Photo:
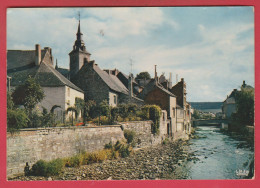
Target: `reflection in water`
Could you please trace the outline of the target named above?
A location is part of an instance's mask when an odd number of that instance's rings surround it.
[[[190,140],[190,144],[188,148],[186,148],[187,152],[192,153],[200,160],[188,162],[182,166],[182,171],[186,171],[186,177],[183,178],[192,179],[238,179],[245,178],[244,174],[248,172],[250,163],[254,155],[252,150],[248,147],[240,147],[244,141],[234,139],[227,135],[222,133],[219,128],[213,127],[200,127],[195,131],[198,138]]]

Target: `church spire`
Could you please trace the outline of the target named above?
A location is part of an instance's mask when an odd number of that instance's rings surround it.
[[[78,13],[79,19],[79,21],[77,35],[77,40],[80,41],[82,40],[81,35],[83,35],[80,30],[80,12]]]
[[[83,34],[81,33],[80,24],[80,13],[78,13],[79,19],[78,29],[77,32],[76,37],[77,35],[77,40],[75,42],[74,46],[74,50],[77,49],[82,49],[80,50],[85,51],[85,45],[83,39],[82,41],[82,36]]]

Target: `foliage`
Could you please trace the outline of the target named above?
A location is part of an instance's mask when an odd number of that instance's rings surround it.
[[[42,121],[43,119],[41,115],[37,112],[33,111],[30,115],[29,118],[28,127],[33,128],[41,127],[43,125]]]
[[[36,81],[34,78],[29,77],[25,82],[24,84],[17,87],[12,94],[12,97],[15,105],[23,105],[28,113],[29,113],[29,117],[37,103],[41,102],[44,97],[44,92],[41,87]]]
[[[237,111],[237,112],[232,114],[231,119],[233,124],[236,124],[240,126],[244,127],[247,125],[254,125],[254,89],[247,89],[241,88],[241,91],[237,93],[236,97]]]
[[[81,153],[75,156],[63,159],[65,166],[66,167],[78,167],[82,165],[83,163],[84,165],[84,152],[83,154]]]
[[[154,134],[158,134],[159,132],[160,121],[161,113],[161,108],[159,106],[155,105],[146,105],[142,107],[142,115],[141,113],[142,118],[148,120],[152,120],[153,122],[152,129],[152,133]]]
[[[9,92],[7,92],[7,109],[13,109],[14,108],[14,104],[11,93]]]
[[[93,100],[88,100],[85,104],[85,109],[84,116],[87,117],[85,118],[89,120],[91,118],[95,118],[95,112],[96,102]]]
[[[126,104],[122,104],[120,105],[119,106],[119,115],[125,120],[128,116],[128,106]]]
[[[110,123],[110,121],[108,117],[106,116],[101,116],[99,117],[98,117],[94,119],[92,119],[92,122],[97,125],[109,125]]]
[[[26,113],[23,109],[14,109],[16,110],[7,109],[7,131],[11,133],[12,134],[18,131],[19,131],[19,129],[27,127],[27,124],[29,120],[28,117]]]
[[[194,109],[194,111],[192,115],[193,118],[196,119],[200,119],[200,114],[198,110]]]
[[[137,74],[136,79],[147,79],[145,80],[151,79],[151,77],[149,73],[147,72],[139,72],[141,73]]]
[[[99,114],[99,115],[106,116],[110,115],[110,110],[108,102],[105,100],[100,103],[99,104],[96,109]]]
[[[74,107],[70,107],[68,108],[67,109],[67,113],[71,111],[72,113],[71,119],[72,123],[72,127],[74,123],[74,118],[73,111],[75,114],[76,119],[78,115],[78,112],[76,108]]]
[[[76,97],[75,100],[75,108],[77,111],[77,118],[80,113],[82,114],[80,115],[84,115],[85,103],[84,99]]]
[[[118,120],[119,115],[119,111],[120,111],[118,107],[115,107],[111,109],[111,122],[114,122]]]
[[[48,113],[46,108],[43,107],[43,110],[41,120],[41,126],[44,127],[50,127],[53,123],[53,117],[54,119],[53,114],[54,113]]]
[[[63,164],[62,160],[58,158],[58,159],[53,160],[49,162],[43,161],[45,160],[40,160],[35,163],[32,167],[31,172],[30,174],[36,176],[45,176],[57,175],[61,172],[64,165]]]
[[[124,121],[133,120],[137,120],[137,116],[138,108],[136,104],[121,104],[117,107],[113,107],[111,110],[111,122],[117,121]],[[122,120],[121,119],[122,117]]]
[[[133,142],[134,138],[136,133],[134,131],[128,130],[124,130],[124,136],[127,140],[128,145],[129,144]]]

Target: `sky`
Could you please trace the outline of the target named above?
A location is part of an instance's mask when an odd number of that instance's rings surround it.
[[[224,101],[233,89],[239,89],[244,79],[248,85],[254,86],[254,11],[252,6],[237,7],[159,7],[115,8],[8,8],[7,13],[7,49],[18,50],[33,50],[38,43],[43,47],[51,47],[54,58],[57,59],[59,67],[69,68],[69,54],[75,42],[79,18],[77,13],[80,12],[81,30],[87,51],[91,53],[91,58],[103,69],[112,69],[116,68],[127,74],[131,72],[135,75],[146,70],[154,78],[154,65],[157,65],[158,75],[164,74],[168,79],[171,72],[174,84],[183,77],[187,85],[187,100],[191,102],[205,102]]]

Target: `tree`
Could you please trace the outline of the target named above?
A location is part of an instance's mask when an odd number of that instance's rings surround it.
[[[110,109],[107,101],[105,100],[104,100],[95,107],[95,111],[97,112],[99,119],[98,125],[99,123],[100,125],[100,116],[110,116]]]
[[[200,114],[198,110],[194,109],[194,111],[192,115],[193,118],[196,119],[200,119],[201,118]]]
[[[148,80],[152,78],[151,77],[149,73],[147,72],[139,72],[141,73],[137,74],[136,79],[144,79]]]
[[[44,97],[44,92],[41,87],[36,81],[34,78],[28,77],[28,78],[23,85],[18,86],[15,90],[12,95],[13,100],[15,105],[23,105],[30,116],[32,114],[32,110],[33,110],[37,103],[41,102]]]
[[[242,88],[241,89],[240,93],[239,91],[236,97],[237,111],[236,113],[232,114],[232,119],[233,123],[239,124],[240,126],[253,125],[254,125],[254,90],[252,87],[251,89],[245,88],[246,89]]]
[[[12,134],[18,131],[19,131],[19,129],[27,127],[27,124],[29,120],[27,115],[23,109],[14,109],[16,110],[7,109],[7,131],[11,133]]]

